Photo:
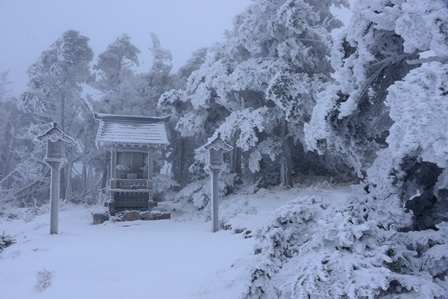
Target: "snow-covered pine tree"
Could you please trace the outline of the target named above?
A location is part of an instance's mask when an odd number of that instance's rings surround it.
[[[394,240],[403,251],[395,251],[395,256],[405,255],[406,273],[410,276],[408,283],[414,277],[425,276],[428,283],[436,283],[448,293],[448,245],[446,237],[448,233],[448,186],[447,173],[448,163],[446,157],[448,145],[448,136],[445,129],[447,122],[448,95],[447,91],[448,67],[445,58],[439,55],[432,56],[432,62],[424,63],[419,67],[409,72],[407,76],[390,87],[386,103],[390,110],[390,116],[394,122],[387,138],[388,148],[381,150],[372,167],[369,169],[365,184],[358,187],[358,195],[361,188],[365,189],[363,208],[370,219],[377,219],[384,229],[398,232]],[[433,39],[432,44],[446,49],[443,54],[448,50],[448,41],[442,39],[438,41]],[[427,15],[428,19],[436,20],[439,16]],[[448,13],[445,12],[445,22],[444,26],[448,25]],[[417,288],[410,293],[420,294]],[[388,214],[383,210],[388,207]]]
[[[18,101],[15,97],[9,96],[9,79],[8,72],[0,72],[0,119],[2,120],[0,123],[0,179],[1,204],[12,202],[15,204],[29,199],[32,192],[24,192],[18,193],[22,188],[36,179],[32,174],[33,170],[28,171],[21,165],[24,157],[27,158],[32,150],[32,144],[29,139],[20,138],[26,129],[33,121],[30,113],[26,113],[18,107]]]
[[[94,102],[95,106],[94,109],[100,112],[107,113],[114,113],[131,114],[130,111],[141,111],[140,107],[133,107],[139,104],[140,97],[136,97],[137,89],[136,76],[131,68],[139,65],[138,55],[140,51],[136,46],[131,43],[131,39],[127,34],[123,34],[109,45],[105,51],[98,56],[97,61],[93,68],[97,71],[98,78],[95,82],[91,82],[92,86],[104,93],[99,102]]]
[[[7,96],[9,91],[8,88],[9,84],[11,84],[11,81],[9,81],[9,71],[4,71],[0,72],[0,101],[3,101]]]
[[[159,115],[161,112],[158,106],[160,96],[165,92],[173,89],[177,82],[177,77],[171,74],[172,64],[172,55],[170,51],[162,47],[159,38],[155,33],[151,33],[152,48],[149,48],[152,56],[152,65],[147,73],[140,74],[139,79],[141,83],[139,87],[137,88],[143,105],[142,110],[149,115]]]
[[[152,63],[148,72],[142,73],[135,73],[132,67],[138,67],[139,63],[138,56],[141,52],[136,46],[131,43],[131,39],[127,34],[123,34],[110,44],[104,52],[98,56],[97,64],[93,68],[97,70],[98,77],[97,81],[92,82],[92,86],[104,93],[100,102],[96,102],[94,110],[105,113],[115,113],[131,115],[159,115],[160,111],[157,106],[158,99],[162,93],[172,88],[174,79],[170,76],[171,66],[171,54],[169,50],[163,48],[156,34],[151,32],[153,47],[149,49],[152,56]]]
[[[90,69],[89,64],[93,57],[93,53],[88,43],[88,38],[79,34],[79,32],[70,29],[51,45],[50,49],[42,53],[37,62],[30,66],[28,70],[28,74],[30,78],[28,85],[28,90],[21,97],[21,101],[24,108],[32,112],[36,117],[40,117],[44,122],[57,121],[63,130],[70,134],[72,118],[78,116],[74,111],[78,110],[82,103],[80,99],[80,94],[82,90],[80,84],[86,82],[90,79]]]
[[[306,156],[301,146],[303,142],[303,124],[309,119],[317,91],[321,90],[330,79],[331,67],[327,58],[330,52],[331,42],[330,31],[340,25],[328,9],[332,3],[337,5],[346,4],[346,1],[306,1],[286,0],[284,1],[256,1],[244,12],[235,18],[233,31],[229,32],[225,41],[210,48],[205,61],[199,69],[190,75],[185,90],[179,90],[170,94],[178,99],[173,101],[190,102],[192,108],[179,118],[177,129],[185,136],[200,136],[204,140],[218,130],[229,143],[234,145],[234,150],[231,155],[231,170],[239,174],[243,172],[258,172],[261,180],[273,177],[264,184],[278,184],[281,179],[283,185],[292,186],[292,165]],[[292,145],[297,142],[296,151]],[[243,163],[246,169],[240,169]]]
[[[308,147],[323,153],[327,151],[337,153],[351,165],[357,172],[360,177],[375,158],[377,150],[386,146],[385,141],[389,128],[392,123],[388,113],[388,108],[384,105],[388,87],[405,76],[415,65],[407,63],[408,60],[416,59],[420,51],[416,49],[405,49],[405,39],[396,29],[396,22],[401,12],[401,4],[407,5],[406,1],[355,1],[353,5],[351,22],[344,32],[338,39],[332,53],[332,64],[336,72],[334,76],[337,82],[320,94],[310,122],[305,127],[307,138]]]
[[[37,123],[45,126],[51,121],[57,121],[64,131],[71,136],[82,139],[81,134],[85,134],[86,130],[82,130],[86,117],[91,117],[90,112],[81,98],[82,84],[88,82],[91,78],[90,68],[89,64],[93,57],[93,53],[88,43],[89,39],[73,29],[65,32],[51,45],[49,50],[43,52],[36,62],[29,67],[28,72],[29,77],[28,90],[22,94],[20,101],[21,107],[27,112],[32,114]],[[64,199],[70,192],[70,184],[72,169],[69,161],[67,174],[64,168],[60,177],[62,182],[61,194]],[[69,160],[73,162],[76,158],[71,150],[67,148]],[[35,132],[35,127],[29,130]],[[42,161],[34,161],[39,164]]]
[[[172,90],[162,95],[159,101],[159,106],[174,112],[172,120],[176,122],[175,129],[180,135],[172,134],[181,142],[185,144],[172,154],[181,154],[182,156],[173,156],[173,158],[180,158],[178,166],[182,166],[183,171],[189,170],[189,180],[195,180],[202,179],[207,176],[203,169],[205,155],[201,154],[195,155],[194,150],[206,142],[208,137],[212,136],[218,126],[229,113],[216,96],[216,91],[212,84],[216,75],[225,72],[226,68],[232,69],[233,60],[227,59],[219,59],[224,56],[225,50],[223,44],[215,44],[208,52],[201,50],[193,55],[192,59],[186,64],[195,69],[190,74],[184,86],[180,80],[177,80],[182,89]],[[176,78],[182,78],[179,72]],[[186,165],[186,161],[190,161],[191,165]]]
[[[329,11],[330,4],[341,5],[347,2],[342,1],[255,1],[244,12],[235,18],[234,27],[228,42],[233,52],[238,52],[243,60],[229,75],[220,77],[216,83],[219,99],[232,103],[236,99],[243,99],[243,106],[233,112],[235,116],[229,115],[229,121],[224,123],[219,130],[230,139],[241,127],[232,125],[241,113],[239,110],[252,109],[245,112],[246,118],[264,119],[263,129],[258,126],[242,126],[247,132],[240,132],[237,144],[245,144],[246,149],[240,148],[248,152],[248,166],[252,171],[270,168],[269,165],[281,165],[275,172],[279,173],[280,183],[286,186],[292,186],[292,175],[294,160],[307,158],[301,148],[303,141],[303,124],[308,120],[315,101],[315,95],[330,79],[331,66],[326,58],[330,54],[331,44],[330,32],[341,24]],[[270,164],[266,157],[280,160]],[[245,139],[250,136],[253,145]],[[253,100],[247,97],[254,94]],[[258,164],[263,162],[263,168]],[[294,141],[297,146],[293,149]],[[305,169],[294,169],[300,171]],[[272,169],[267,170],[272,173]]]
[[[12,161],[14,155],[13,150],[14,138],[14,133],[16,125],[15,121],[19,116],[19,111],[14,98],[8,96],[8,86],[10,82],[8,78],[8,71],[4,72],[0,72],[0,118],[2,121],[0,124],[0,168],[1,180],[14,168]]]
[[[207,48],[202,48],[193,52],[190,59],[172,76],[173,84],[175,88],[162,94],[158,102],[158,108],[170,114],[170,119],[167,124],[167,128],[170,136],[169,154],[168,159],[171,164],[171,173],[175,181],[183,188],[190,182],[190,176],[188,173],[188,167],[194,163],[194,158],[191,154],[200,144],[192,138],[188,136],[184,136],[175,128],[178,121],[187,111],[192,109],[189,102],[184,101],[182,90],[186,88],[187,81],[191,74],[199,68],[204,63],[207,52]]]
[[[138,54],[141,52],[136,46],[131,43],[131,39],[127,34],[123,34],[115,40],[115,41],[107,47],[106,51],[100,54],[97,59],[97,63],[94,65],[93,69],[98,71],[98,74],[101,78],[97,80],[95,87],[107,93],[115,89],[121,82],[125,81],[127,76],[133,72],[129,69],[133,66],[139,66]]]

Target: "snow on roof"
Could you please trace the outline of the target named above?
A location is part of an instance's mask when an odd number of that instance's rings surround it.
[[[221,139],[220,134],[219,132],[217,135],[215,135],[208,139],[207,143],[200,147],[201,148],[196,149],[196,152],[199,152],[205,150],[210,150],[212,147],[214,150],[218,150],[229,151],[233,149],[234,148]]]
[[[55,142],[59,140],[74,145],[77,149],[77,150],[81,152],[83,148],[83,146],[75,139],[67,135],[62,129],[57,122],[52,122],[50,128],[42,134],[36,137],[38,140],[46,142],[46,141],[50,140],[51,142]]]
[[[124,146],[137,146],[160,145],[169,143],[167,138],[165,122],[170,116],[160,117],[132,116],[124,115],[101,114],[95,113],[95,118],[100,120],[100,123],[96,139],[97,146],[109,146],[113,145]]]

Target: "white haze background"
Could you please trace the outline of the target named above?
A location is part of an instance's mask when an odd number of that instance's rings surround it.
[[[150,68],[151,54],[147,47],[152,47],[150,33],[154,32],[158,35],[163,47],[170,50],[173,55],[173,69],[175,70],[185,63],[192,52],[202,47],[207,47],[214,43],[223,39],[225,30],[232,28],[232,18],[243,10],[252,1],[248,0],[150,0],[146,1],[138,0],[97,0],[93,1],[85,0],[74,1],[66,0],[45,0],[41,1],[29,0],[0,0],[0,72],[10,70],[9,77],[12,82],[10,86],[10,95],[18,96],[25,90],[28,79],[26,72],[27,68],[36,61],[42,52],[49,49],[50,45],[60,37],[62,33],[70,29],[76,30],[90,39],[89,43],[96,56],[103,52],[109,44],[115,41],[121,34],[126,33],[131,37],[131,42],[140,49],[140,67],[142,71],[146,71]]]

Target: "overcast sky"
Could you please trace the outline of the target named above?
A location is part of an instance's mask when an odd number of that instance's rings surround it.
[[[233,17],[244,10],[252,1],[249,0],[65,0],[0,0],[0,72],[10,70],[11,90],[10,95],[18,96],[25,90],[28,79],[26,69],[37,60],[42,52],[49,49],[51,44],[69,29],[74,29],[90,39],[90,45],[94,51],[95,57],[104,51],[107,46],[123,33],[127,33],[131,37],[132,41],[141,51],[140,59],[142,71],[148,69],[151,59],[151,55],[148,49],[151,45],[150,32],[154,32],[158,35],[163,47],[171,51],[173,55],[173,63],[175,70],[184,64],[192,52],[199,48],[209,46],[215,42],[223,40],[223,32],[227,29],[231,29]]]
[[[150,32],[154,32],[159,36],[162,46],[172,52],[174,71],[184,64],[192,52],[202,47],[207,47],[218,41],[222,41],[225,29],[232,29],[232,18],[244,10],[252,0],[0,0],[0,72],[10,70],[9,78],[12,82],[9,95],[18,96],[25,90],[28,79],[26,72],[27,68],[36,61],[42,52],[46,50],[67,30],[74,29],[90,39],[89,43],[95,54],[94,59],[122,34],[126,33],[131,37],[132,41],[141,51],[140,60],[142,72],[148,70],[152,57],[148,48],[152,46]],[[348,21],[347,12],[335,11],[344,21]]]

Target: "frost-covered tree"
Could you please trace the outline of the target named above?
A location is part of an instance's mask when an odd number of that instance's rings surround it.
[[[397,194],[404,202],[412,198],[422,196],[429,206],[414,207],[416,200],[408,206],[415,213],[417,209],[427,211],[434,199],[430,194],[422,195],[417,193],[427,191],[435,186],[437,181],[442,181],[443,175],[439,178],[446,166],[437,159],[436,153],[443,150],[444,131],[436,129],[444,123],[443,109],[445,93],[444,74],[448,41],[446,30],[448,22],[448,13],[446,5],[443,1],[432,1],[426,4],[410,1],[379,1],[367,3],[359,1],[354,5],[352,23],[347,31],[343,45],[348,46],[352,40],[350,56],[335,56],[334,65],[341,65],[336,73],[339,77],[339,84],[328,89],[314,110],[313,118],[307,129],[311,146],[321,150],[320,144],[350,158],[359,170],[369,165],[376,156],[376,149],[382,147],[366,181],[371,183],[369,189],[382,190],[382,197],[387,197],[389,193]],[[395,43],[377,43],[377,36],[383,41],[388,36],[387,41],[395,40]],[[353,124],[345,128],[338,127],[341,123]],[[420,228],[430,228],[435,223],[428,225],[420,224]],[[427,58],[418,58],[421,53],[426,53]],[[359,30],[364,23],[367,30]],[[372,66],[377,72],[368,71]],[[342,93],[347,96],[342,102]],[[428,153],[431,148],[436,152]],[[376,131],[376,135],[368,134]],[[362,87],[366,92],[362,93]]]
[[[94,70],[98,70],[100,78],[95,85],[95,86],[101,90],[107,92],[114,90],[121,82],[125,81],[127,76],[133,72],[129,69],[133,66],[139,66],[138,55],[141,51],[131,43],[130,38],[127,34],[123,34],[117,38],[115,42],[111,44],[107,47],[106,51],[99,55],[96,63],[93,68]]]
[[[8,88],[10,83],[7,71],[0,73],[0,167],[0,189],[2,202],[13,201],[17,204],[24,198],[28,197],[28,192],[17,193],[33,179],[26,174],[32,172],[27,170],[22,167],[23,157],[27,157],[32,149],[30,141],[20,137],[25,129],[32,121],[31,115],[20,110],[18,106],[18,100],[14,97],[9,96],[9,92]],[[19,172],[24,170],[24,175]]]
[[[416,39],[416,29],[420,26],[427,27],[421,21],[421,16],[414,21],[412,13],[406,11],[406,7],[413,4],[406,1],[355,1],[352,11],[352,19],[344,34],[340,36],[333,51],[332,58],[332,64],[336,71],[335,75],[337,83],[330,87],[320,94],[310,122],[306,127],[308,146],[322,153],[326,151],[337,153],[347,161],[361,176],[368,166],[373,162],[377,150],[384,147],[389,128],[392,123],[387,108],[384,103],[387,95],[387,88],[397,80],[401,79],[417,65],[408,63],[408,61],[418,58],[418,54],[426,50],[407,45],[410,39]],[[408,30],[408,36],[403,35],[403,30]],[[414,32],[414,36],[409,36]]]
[[[208,49],[209,48],[201,48],[199,49],[194,51],[191,55],[191,56],[183,66],[178,69],[177,73],[177,77],[180,79],[178,84],[179,84],[178,88],[180,89],[185,87],[187,80],[191,74],[195,71],[200,68],[200,67],[205,61]]]
[[[14,125],[13,120],[18,117],[18,110],[13,98],[8,97],[8,86],[10,82],[8,78],[8,71],[0,72],[0,117],[2,120],[0,123],[0,153],[0,164],[1,178],[5,177],[9,173],[10,169],[10,165],[13,154],[14,134]]]
[[[432,44],[445,49],[430,60],[441,60],[446,62],[435,61],[424,64],[408,73],[402,80],[398,81],[389,88],[386,104],[390,109],[390,116],[394,123],[390,128],[390,133],[386,140],[388,147],[380,151],[372,167],[368,169],[366,181],[357,188],[353,202],[358,212],[368,219],[375,219],[381,229],[395,235],[390,239],[394,244],[393,263],[400,266],[399,270],[408,275],[396,284],[408,290],[410,297],[424,294],[424,287],[413,284],[413,280],[424,282],[434,290],[433,298],[444,298],[442,294],[448,293],[448,245],[446,239],[448,232],[448,215],[446,211],[448,206],[446,149],[448,145],[447,132],[442,128],[447,125],[446,110],[448,103],[447,83],[448,69],[445,57],[448,43],[446,39],[432,40]],[[445,10],[445,22],[448,22],[448,15]],[[389,289],[389,293],[395,293],[394,289]],[[390,268],[394,273],[398,269]],[[380,233],[375,238],[380,239]],[[412,285],[412,289],[407,285]]]
[[[172,89],[176,83],[177,77],[171,74],[172,64],[172,53],[167,49],[163,48],[159,39],[155,33],[151,33],[152,48],[149,48],[152,56],[152,62],[148,73],[142,74],[141,77],[142,83],[139,89],[140,94],[143,100],[144,105],[143,109],[153,115],[158,115],[162,113],[158,107],[158,102],[161,95],[165,92]]]
[[[19,136],[24,127],[30,123],[31,117],[29,113],[24,113],[17,107],[17,99],[12,97],[8,97],[3,100],[0,100],[0,116],[1,120],[0,127],[0,165],[1,177],[3,178],[12,172],[20,159],[16,152],[17,148],[20,148],[23,144],[22,140],[20,140]]]
[[[17,99],[8,95],[9,92],[8,87],[10,83],[8,75],[8,71],[0,73],[0,118],[2,121],[0,123],[0,176],[1,178],[0,183],[1,203],[14,202],[14,204],[21,204],[21,201],[27,201],[35,190],[28,192],[27,185],[34,182],[37,178],[32,168],[35,163],[31,163],[26,167],[30,153],[33,149],[32,143],[29,139],[23,136],[25,130],[33,121],[30,113],[26,113],[19,108]],[[37,174],[41,176],[41,171]]]
[[[331,45],[330,31],[341,25],[328,10],[331,4],[341,5],[346,1],[255,1],[245,12],[235,18],[233,34],[229,40],[232,44],[233,51],[239,53],[243,60],[228,77],[219,78],[216,83],[219,97],[224,101],[235,103],[234,98],[243,99],[244,103],[240,109],[254,109],[245,112],[246,118],[263,116],[264,122],[263,128],[254,126],[233,126],[233,131],[229,125],[234,122],[234,117],[229,115],[229,122],[222,125],[224,135],[230,136],[242,128],[253,130],[239,135],[238,143],[245,145],[242,151],[250,151],[248,167],[254,171],[266,167],[266,156],[280,161],[280,182],[286,186],[292,186],[292,156],[303,156],[300,146],[293,149],[294,140],[299,145],[303,142],[302,128],[309,116],[314,105],[315,95],[328,81],[331,68],[327,58]],[[254,96],[254,100],[244,98],[248,94]],[[260,168],[260,163],[264,161],[264,165]],[[240,114],[240,110],[233,113]]]
[[[259,178],[265,180],[274,174],[273,179],[265,183],[275,184],[279,182],[286,186],[292,186],[292,158],[305,156],[300,145],[303,141],[302,126],[308,119],[312,109],[316,92],[322,89],[330,77],[331,67],[328,61],[331,43],[330,31],[339,25],[330,12],[329,7],[335,1],[289,1],[255,1],[246,11],[235,18],[233,31],[227,33],[227,40],[210,48],[205,61],[199,69],[190,75],[185,89],[172,94],[171,102],[191,102],[192,109],[185,113],[178,121],[177,128],[184,136],[201,136],[203,141],[217,131],[235,147],[231,155],[231,170],[239,174],[243,173],[242,164],[253,173],[260,173]],[[292,149],[294,140],[298,143],[297,150]],[[346,1],[336,1],[336,5],[344,4]]]
[[[324,212],[327,206],[300,201],[302,209],[283,210],[261,234],[259,246],[264,253],[252,269],[245,296],[254,298],[274,296],[281,298],[445,298],[448,293],[448,261],[446,236],[448,232],[446,162],[447,137],[446,130],[447,90],[448,10],[445,1],[424,2],[409,0],[396,1],[359,1],[354,5],[352,22],[346,32],[360,31],[358,35],[346,36],[354,39],[348,54],[333,62],[341,65],[337,72],[339,84],[329,88],[322,95],[307,131],[311,145],[320,150],[329,149],[337,151],[361,171],[365,169],[366,176],[363,182],[355,187],[347,203],[328,214]],[[276,228],[286,225],[286,232],[302,231],[304,227],[300,212],[304,209],[322,210],[306,223],[308,240],[294,239],[294,235],[282,234]],[[369,132],[368,128],[384,132],[384,136],[362,140],[360,132]],[[389,36],[399,43],[380,43],[373,47],[374,38]],[[406,58],[388,66],[386,61],[400,57]],[[344,121],[351,125],[345,130],[338,125]],[[378,48],[386,57],[372,55]],[[372,125],[384,117],[389,120]],[[379,67],[377,76],[371,66]],[[425,51],[427,58],[417,57]],[[364,55],[370,59],[353,59]],[[369,43],[373,48],[362,47]]]
[[[153,47],[148,49],[151,51],[153,58],[151,67],[149,73],[152,78],[152,82],[151,82],[153,86],[158,86],[162,87],[167,84],[170,79],[170,74],[172,67],[172,55],[170,51],[162,47],[160,41],[158,37],[155,33],[151,33],[151,38]]]
[[[97,70],[98,80],[91,83],[93,87],[99,90],[104,94],[100,99],[101,104],[94,108],[106,113],[113,113],[118,111],[125,115],[127,110],[131,109],[138,104],[135,98],[140,101],[140,97],[136,97],[137,90],[135,75],[131,67],[139,65],[138,55],[141,51],[131,43],[131,39],[127,34],[123,34],[109,45],[105,51],[98,56],[97,61],[93,68]]]
[[[201,145],[188,136],[184,136],[175,128],[178,121],[187,111],[192,109],[191,103],[183,101],[183,93],[180,91],[185,88],[187,81],[191,74],[199,68],[204,63],[207,52],[207,48],[202,48],[193,52],[190,59],[182,66],[172,78],[175,89],[165,92],[160,98],[158,102],[158,107],[171,115],[170,119],[167,125],[170,135],[170,144],[168,160],[171,165],[171,173],[175,181],[179,184],[182,189],[189,182],[188,167],[194,162],[193,155],[194,149]]]
[[[28,72],[29,77],[28,90],[21,97],[21,105],[26,112],[32,113],[37,122],[46,124],[51,121],[55,121],[59,123],[64,131],[75,138],[80,138],[81,129],[85,119],[91,115],[81,97],[82,84],[87,82],[91,79],[90,66],[89,64],[93,57],[93,53],[88,43],[89,39],[78,32],[73,30],[70,30],[65,33],[51,45],[49,50],[43,52],[36,62],[29,67]],[[68,170],[68,176],[63,169],[61,180],[64,183],[61,189],[63,198],[70,192],[70,183],[72,167],[72,163],[69,161]],[[75,157],[74,152],[69,150],[69,160],[73,161]]]
[[[81,83],[87,82],[90,78],[90,68],[89,64],[93,57],[93,53],[88,43],[89,39],[78,32],[70,29],[51,45],[50,49],[42,53],[37,62],[30,66],[28,70],[29,79],[28,90],[21,96],[22,104],[25,109],[32,112],[46,121],[58,121],[63,129],[70,133],[70,127],[72,120],[82,103],[80,99],[80,94],[82,90]]]
[[[94,110],[105,113],[115,113],[133,115],[158,115],[160,112],[157,107],[157,103],[158,99],[163,92],[170,89],[172,85],[170,73],[171,67],[171,53],[162,47],[160,42],[156,34],[151,34],[153,46],[150,50],[152,55],[152,64],[150,70],[146,73],[136,73],[133,68],[139,65],[138,55],[141,51],[131,43],[130,37],[126,34],[121,35],[117,40],[108,46],[105,52],[99,55],[97,63],[94,67],[98,72],[99,77],[97,81],[92,83],[93,87],[103,92],[100,103],[96,103]]]
[[[30,206],[36,203],[39,205],[46,203],[49,195],[49,168],[44,162],[45,150],[35,145],[33,141],[36,136],[41,133],[46,127],[42,125],[36,125],[32,115],[19,110],[19,117],[15,121],[17,125],[14,127],[13,143],[10,149],[11,158],[9,171],[0,182],[1,203],[10,203],[20,206]]]
[[[0,72],[0,100],[3,101],[6,97],[8,93],[8,85],[11,83],[8,78],[9,71],[2,71],[4,72]]]
[[[206,53],[204,49],[200,51],[193,53],[192,57],[186,65],[191,69],[198,69],[192,72],[186,71],[189,75],[188,79],[180,79],[180,88],[164,93],[159,100],[159,106],[164,109],[171,111],[172,116],[171,121],[175,123],[173,127],[178,133],[173,131],[171,135],[177,139],[180,143],[179,148],[173,151],[173,175],[180,178],[181,172],[186,177],[188,168],[192,169],[198,170],[199,177],[195,177],[196,180],[205,175],[197,162],[193,168],[191,168],[191,164],[193,163],[194,149],[205,143],[208,137],[212,135],[217,126],[216,123],[222,121],[224,116],[228,115],[227,111],[214,102],[213,95],[214,91],[208,88],[208,80],[202,76],[209,72],[213,72],[211,65],[215,59],[210,56],[205,57]],[[178,78],[182,78],[182,74],[178,73]],[[186,80],[186,83],[182,83],[182,80]],[[185,182],[179,182],[182,186]]]

